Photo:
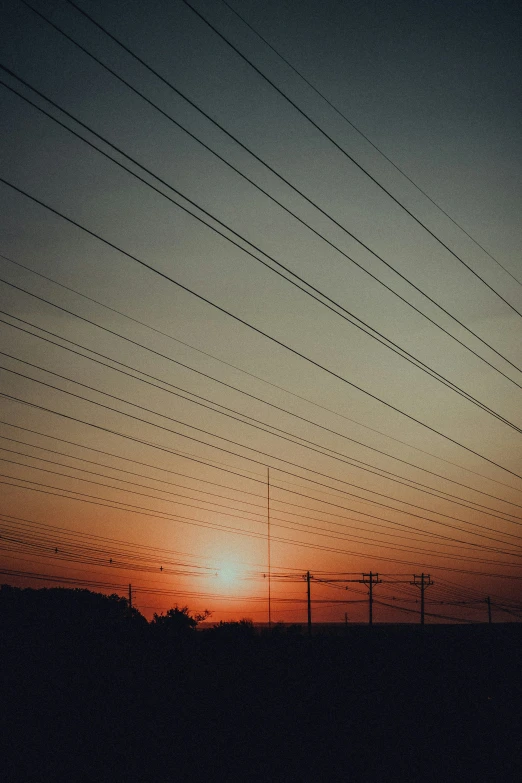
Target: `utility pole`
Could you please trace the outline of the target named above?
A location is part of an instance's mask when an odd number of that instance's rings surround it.
[[[308,570],[306,575],[307,587],[307,598],[308,620],[308,636],[311,637],[312,633],[312,626],[311,603],[311,589],[310,584],[311,580],[311,576]]]
[[[132,588],[130,583],[129,582],[128,592],[128,596],[129,596],[128,600],[129,604],[129,614],[133,613],[132,612]]]
[[[486,599],[485,598],[488,608],[488,623],[491,624],[492,622],[491,607],[491,603],[489,595]]]
[[[372,626],[373,622],[373,585],[381,582],[382,580],[379,579],[378,574],[373,574],[371,571],[367,574],[363,574],[362,580],[358,580],[362,583],[368,586],[369,590],[369,625]]]
[[[421,604],[420,623],[424,626],[425,618],[425,588],[429,586],[434,585],[430,578],[430,574],[426,575],[423,573],[419,576],[414,574],[414,581],[409,584],[411,584],[419,587],[421,591]]]
[[[272,623],[271,618],[271,551],[270,528],[270,476],[269,469],[267,466],[267,537],[268,559],[268,619],[269,631],[271,628]]]

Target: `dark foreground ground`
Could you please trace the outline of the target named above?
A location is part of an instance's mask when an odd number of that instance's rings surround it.
[[[0,683],[1,737],[0,780],[13,781],[323,781],[522,781],[521,742],[522,624],[461,627],[382,626],[349,628],[345,635],[319,635],[310,639],[289,628],[259,635],[252,628],[233,626],[214,631],[161,633],[135,618],[108,622],[81,612],[50,612],[34,606],[0,609]]]

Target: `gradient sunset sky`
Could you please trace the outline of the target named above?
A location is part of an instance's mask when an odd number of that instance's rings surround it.
[[[270,468],[272,620],[306,621],[306,571],[312,573],[313,615],[317,621],[367,620],[364,573],[379,572],[375,621],[417,621],[419,590],[409,583],[420,573],[431,574],[427,608],[433,622],[448,618],[485,621],[488,594],[498,621],[522,617],[521,576],[522,475],[520,402],[522,385],[521,136],[520,12],[514,2],[362,2],[275,0],[190,0],[113,1],[8,0],[2,5],[0,222],[1,420],[0,582],[36,587],[65,584],[124,594],[131,581],[137,606],[148,617],[176,604],[212,611],[212,619],[268,619],[267,472]]]

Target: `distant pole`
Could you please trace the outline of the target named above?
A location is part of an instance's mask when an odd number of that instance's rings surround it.
[[[129,609],[132,610],[132,588],[130,582],[129,585],[128,592],[129,598],[128,597],[129,604]]]
[[[492,622],[491,607],[491,603],[489,595],[486,599],[486,601],[488,608],[488,623],[491,624]]]
[[[268,466],[267,469],[267,536],[268,558],[268,624],[270,630],[272,625],[271,616],[271,551],[270,528],[270,474]]]
[[[411,584],[419,587],[421,592],[421,603],[420,622],[423,626],[425,622],[425,588],[433,584],[430,578],[430,574],[426,575],[423,573],[419,576],[414,574],[414,581],[409,584]]]
[[[373,574],[373,572],[369,572],[368,574],[363,574],[362,583],[367,585],[369,589],[369,625],[372,626],[373,622],[373,585],[378,584],[381,580],[379,578],[378,574]]]
[[[348,614],[349,613],[345,612],[345,625],[347,628],[348,624]]]
[[[311,603],[311,589],[310,584],[311,580],[311,576],[308,570],[306,575],[307,587],[307,598],[308,620],[308,634],[310,638],[312,634],[312,626]]]

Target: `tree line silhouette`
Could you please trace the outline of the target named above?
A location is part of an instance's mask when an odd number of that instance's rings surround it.
[[[468,626],[350,626],[344,635],[319,633],[310,638],[297,627],[276,626],[270,631],[257,629],[251,621],[205,623],[205,630],[196,631],[209,613],[195,614],[185,606],[176,606],[148,622],[125,598],[77,589],[56,588],[33,590],[3,585],[0,589],[0,778],[7,781],[103,780],[118,781],[166,780],[309,781],[407,780],[421,773],[425,780],[519,780],[520,772],[519,738],[522,725],[522,629],[520,624]]]

